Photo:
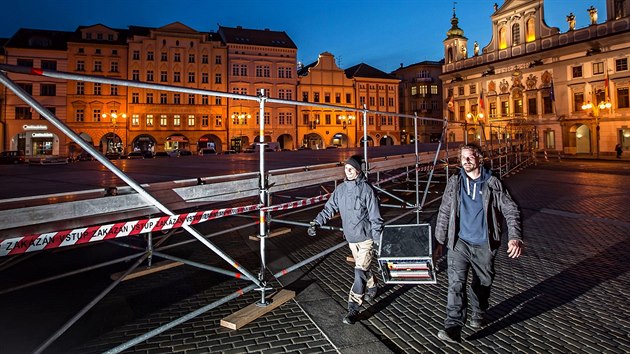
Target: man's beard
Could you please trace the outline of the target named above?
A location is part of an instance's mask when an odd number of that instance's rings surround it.
[[[464,164],[463,167],[465,171],[466,172],[470,172],[476,169],[476,166],[472,164]]]

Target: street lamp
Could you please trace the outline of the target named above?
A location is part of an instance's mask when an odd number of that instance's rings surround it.
[[[481,124],[484,118],[484,114],[482,113],[473,113],[469,112],[466,116],[465,125],[465,142],[467,145],[468,141],[468,131],[467,126],[469,121],[470,121],[474,124],[479,124],[479,125],[482,130],[482,134],[483,132],[483,128],[482,124]],[[479,143],[481,146],[481,135],[479,135]]]
[[[356,117],[355,116],[350,114],[351,115],[343,115],[339,116],[339,118],[342,124],[343,129],[346,130],[348,125],[351,125],[352,121],[354,121]],[[349,147],[349,134],[347,137],[347,147]]]
[[[117,151],[116,146],[117,142],[116,141],[116,136],[115,131],[117,124],[117,119],[120,117],[124,119],[127,117],[125,113],[120,114],[120,115],[115,112],[109,113],[111,114],[104,113],[100,116],[105,119],[109,116],[111,121],[112,127],[111,139],[108,139],[108,143],[107,152],[119,152],[121,151]]]
[[[589,101],[581,106],[582,110],[586,111],[590,111],[589,114],[595,118],[596,132],[596,158],[599,159],[600,157],[600,136],[599,113],[600,110],[609,109],[613,106],[611,104],[608,100],[604,101],[601,101],[598,105],[594,105]]]
[[[247,119],[251,119],[251,114],[246,113],[242,112],[242,106],[238,106],[240,107],[240,112],[236,112],[231,115],[232,120],[233,124],[237,124],[240,126],[239,145],[239,152],[242,151],[242,134],[243,130],[242,128],[243,122],[247,123]]]

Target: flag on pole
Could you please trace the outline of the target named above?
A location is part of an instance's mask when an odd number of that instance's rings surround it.
[[[609,99],[609,78],[608,73],[606,70],[605,77],[605,81],[604,79],[605,87],[605,99],[608,103]]]
[[[555,102],[555,93],[553,79],[551,80],[550,89],[550,99]]]
[[[478,103],[480,112],[485,112],[484,99],[483,93],[483,89],[481,89],[478,100]]]
[[[450,96],[450,97],[447,104],[448,109],[450,112],[454,112],[454,100],[453,96]]]

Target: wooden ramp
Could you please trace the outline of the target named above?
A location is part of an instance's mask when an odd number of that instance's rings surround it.
[[[179,262],[169,261],[155,262],[151,267],[140,267],[129,274],[123,279],[120,281],[124,281],[140,277],[171,268],[183,265],[185,263]],[[111,280],[117,280],[126,272],[122,271],[111,275]]]
[[[283,289],[268,298],[271,302],[270,304],[264,307],[257,306],[255,303],[250,305],[226,317],[220,321],[221,326],[231,329],[236,330],[244,326],[269,312],[270,312],[295,297],[295,292],[293,291]]]

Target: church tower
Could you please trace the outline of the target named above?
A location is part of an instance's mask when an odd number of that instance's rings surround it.
[[[455,8],[453,8],[453,16],[451,20],[452,27],[447,32],[447,38],[443,41],[444,45],[444,56],[446,64],[453,63],[457,61],[465,59],[468,57],[467,44],[468,39],[464,35],[464,31],[458,27],[458,19],[456,15]]]

